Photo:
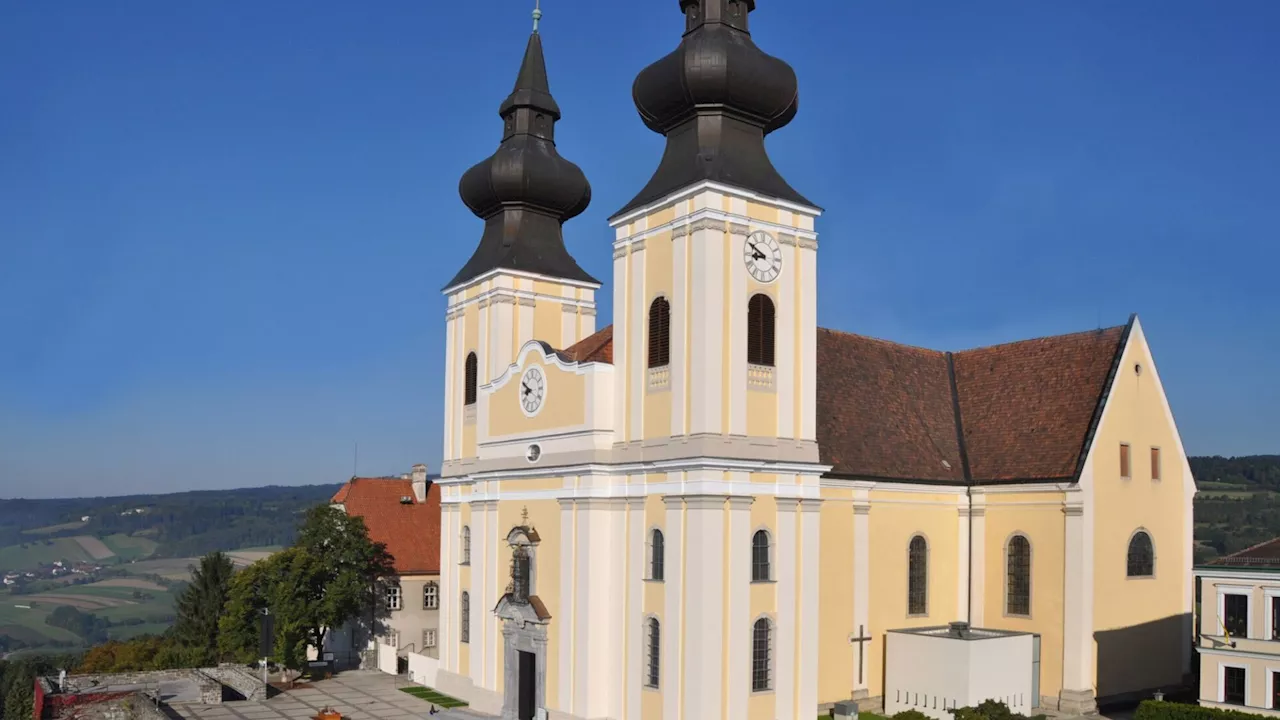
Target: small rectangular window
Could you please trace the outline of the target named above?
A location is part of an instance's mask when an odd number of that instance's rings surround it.
[[[1240,667],[1225,667],[1223,675],[1223,702],[1227,704],[1245,705],[1245,690],[1246,684],[1245,669]]]
[[[423,631],[423,648],[434,648],[436,645],[436,629],[427,629]]]
[[[1150,452],[1151,472],[1151,479],[1156,481],[1161,480],[1161,464],[1160,449],[1156,447],[1152,447]]]
[[[1271,640],[1280,640],[1280,597],[1271,597],[1270,600],[1271,608],[1270,606],[1272,622]]]
[[[1120,476],[1126,479],[1131,478],[1130,461],[1130,445],[1123,443],[1120,446]]]
[[[1272,672],[1272,688],[1271,709],[1280,709],[1280,672]]]

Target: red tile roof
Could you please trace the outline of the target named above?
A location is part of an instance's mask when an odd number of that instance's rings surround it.
[[[1255,545],[1235,553],[1212,560],[1207,564],[1215,566],[1229,566],[1249,568],[1280,568],[1280,538],[1276,538]]]
[[[401,575],[420,574],[440,574],[440,495],[438,486],[428,481],[426,501],[419,504],[414,496],[411,480],[396,478],[353,478],[337,491],[330,502],[343,504],[348,514],[363,517],[372,540],[384,543],[395,560],[395,568]],[[404,497],[415,498],[411,503],[401,503]]]
[[[929,350],[822,328],[817,332],[817,438],[822,462],[833,466],[831,475],[948,483],[1074,480],[1087,449],[1130,325],[1024,341],[952,353]],[[562,353],[577,362],[612,362],[612,326],[608,326]]]
[[[592,335],[563,351],[563,355],[570,360],[582,363],[597,362],[612,364],[613,356],[613,326],[609,325]]]
[[[954,353],[927,350],[820,328],[817,340],[817,436],[822,462],[833,465],[832,475],[939,482],[974,483],[1045,480],[1074,480],[1107,393],[1115,364],[1128,332],[1125,326],[1032,340]]]

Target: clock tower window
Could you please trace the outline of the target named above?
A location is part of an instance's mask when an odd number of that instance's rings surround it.
[[[670,307],[668,301],[663,297],[658,297],[652,303],[649,311],[648,368],[667,367],[670,362]]]
[[[475,404],[477,400],[478,366],[478,362],[476,353],[472,352],[467,355],[465,363],[465,378],[464,405],[470,406]]]
[[[748,310],[747,362],[751,364],[771,367],[775,366],[775,308],[771,299],[765,294],[756,294],[750,298]]]

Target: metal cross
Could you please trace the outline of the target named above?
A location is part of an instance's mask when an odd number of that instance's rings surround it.
[[[860,686],[863,682],[864,650],[865,643],[873,640],[865,631],[865,627],[860,624],[858,633],[856,637],[851,634],[849,638],[849,642],[858,644],[858,683]]]

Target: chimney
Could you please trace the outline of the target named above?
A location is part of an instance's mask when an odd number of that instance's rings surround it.
[[[412,485],[413,491],[416,501],[420,503],[425,502],[429,485],[427,478],[427,466],[424,464],[415,464],[412,469]]]

